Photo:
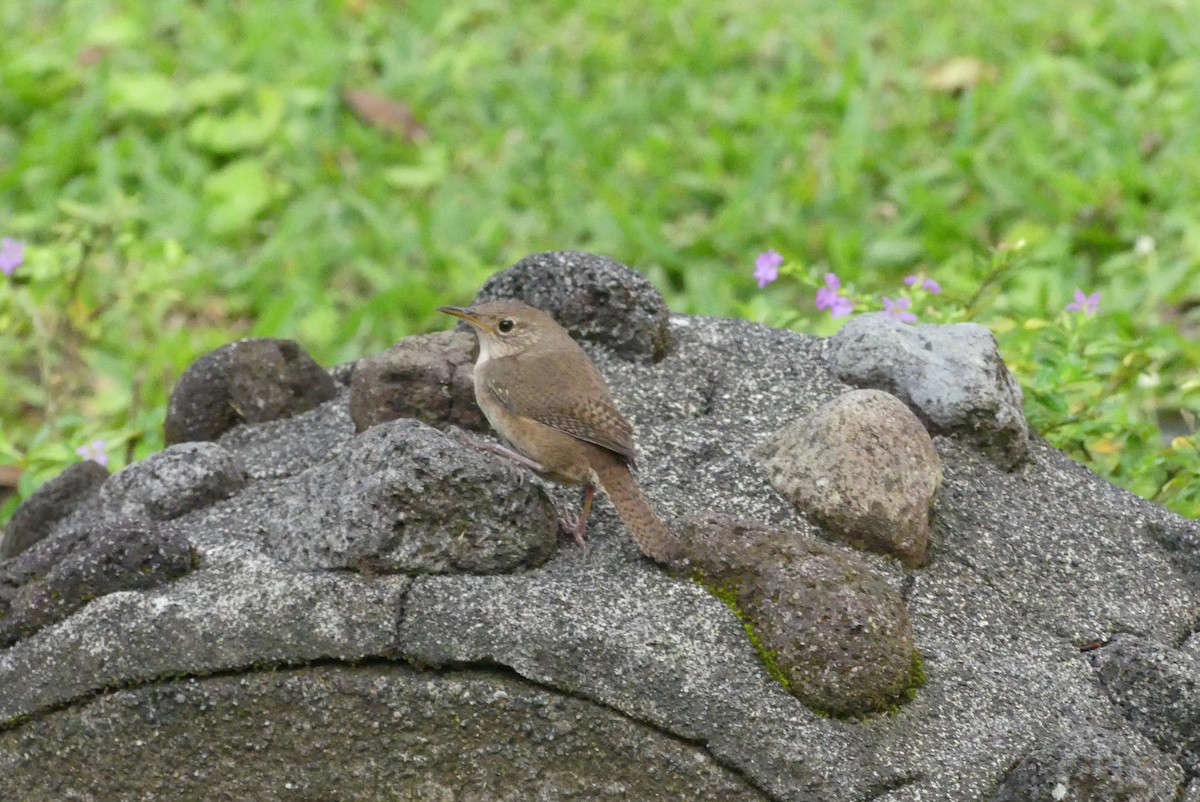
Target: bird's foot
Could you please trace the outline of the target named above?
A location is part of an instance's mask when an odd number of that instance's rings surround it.
[[[580,517],[567,512],[559,514],[558,521],[560,532],[573,538],[582,551],[584,558],[588,553],[588,545],[584,537],[586,520],[581,521]]]

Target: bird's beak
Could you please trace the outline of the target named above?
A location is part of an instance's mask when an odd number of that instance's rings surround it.
[[[473,314],[469,308],[450,306],[439,306],[436,311],[442,312],[457,317],[478,328],[483,329],[487,328],[480,319]]]

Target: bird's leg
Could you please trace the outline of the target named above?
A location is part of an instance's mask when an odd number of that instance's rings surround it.
[[[588,546],[584,536],[589,515],[595,492],[595,484],[589,481],[584,488],[581,511],[578,517],[573,517],[568,514],[562,517],[561,523],[565,531],[572,535],[586,557],[588,550]]]
[[[463,430],[456,430],[456,435],[474,448],[493,453],[512,460],[540,474],[546,472],[543,466],[525,455],[500,443],[486,440],[476,437]]]
[[[595,485],[592,481],[585,484],[581,511],[578,517],[573,516],[569,513],[565,513],[560,516],[559,523],[564,533],[572,535],[586,557],[588,551],[588,546],[584,536],[587,522],[595,491]]]

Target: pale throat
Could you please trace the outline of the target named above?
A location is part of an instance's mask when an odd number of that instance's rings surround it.
[[[489,338],[485,336],[478,336],[479,352],[475,365],[477,368],[482,366],[494,356],[491,343]]]

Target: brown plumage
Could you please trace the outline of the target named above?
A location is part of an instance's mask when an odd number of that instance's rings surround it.
[[[644,554],[658,561],[670,554],[673,538],[639,489],[630,471],[636,459],[632,428],[618,410],[604,380],[584,351],[549,314],[517,301],[493,301],[468,308],[438,307],[442,311],[467,321],[474,327],[481,347],[474,374],[476,401],[496,431],[515,448],[524,462],[553,480],[585,485],[584,507],[573,530],[581,546],[595,483],[604,489]]]

